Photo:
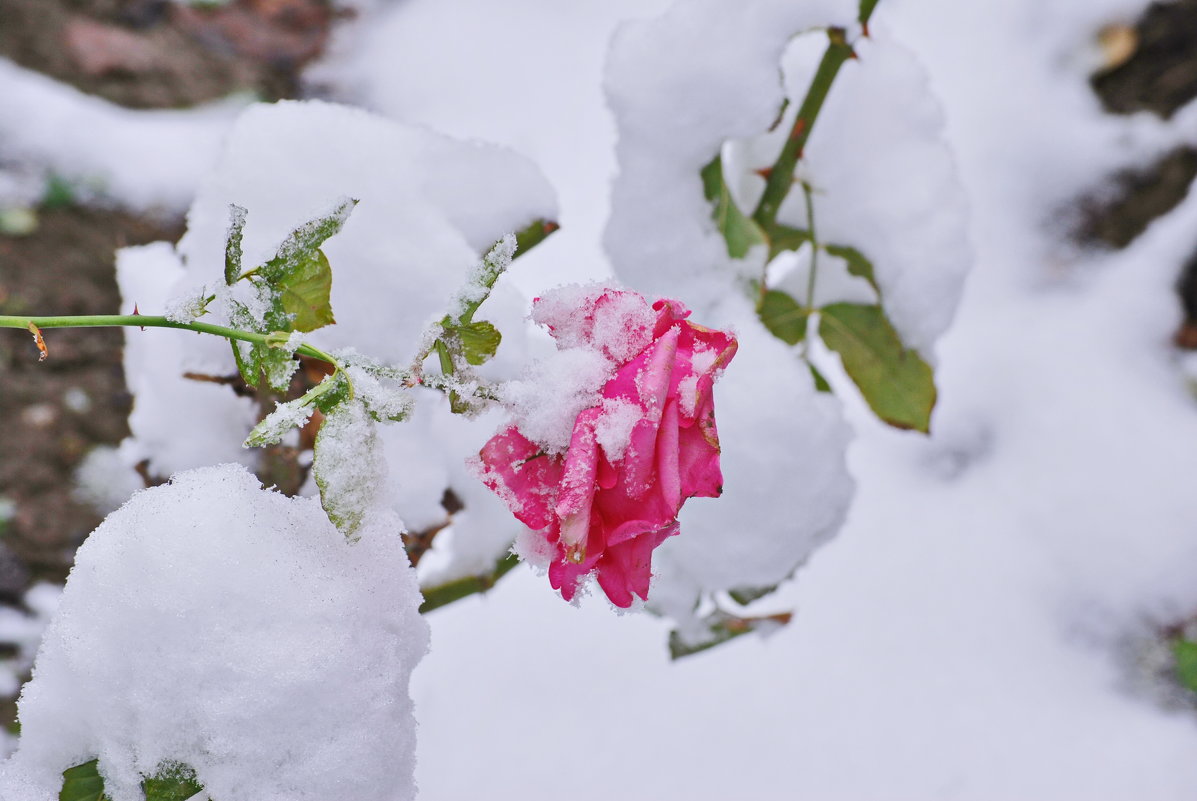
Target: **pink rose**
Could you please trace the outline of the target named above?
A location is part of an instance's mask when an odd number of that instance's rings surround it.
[[[482,480],[506,502],[518,519],[544,537],[551,559],[548,569],[551,585],[570,601],[581,583],[592,571],[612,604],[627,608],[635,595],[647,600],[653,549],[679,530],[677,515],[686,498],[719,496],[722,486],[712,388],[716,375],[734,356],[737,346],[734,336],[688,322],[689,310],[675,300],[658,300],[654,305],[635,293],[606,289],[572,296],[571,308],[542,308],[542,298],[534,304],[534,318],[547,323],[559,346],[588,348],[601,352],[615,370],[601,390],[601,401],[577,414],[567,451],[554,454],[512,425],[491,439],[480,452]]]

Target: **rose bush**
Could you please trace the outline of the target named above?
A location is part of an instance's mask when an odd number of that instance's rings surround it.
[[[660,300],[652,304],[636,293],[605,289],[587,296],[583,307],[561,320],[537,314],[538,298],[532,315],[546,324],[560,346],[581,347],[600,352],[614,370],[591,405],[577,414],[567,448],[561,453],[512,424],[487,442],[480,454],[482,480],[504,500],[518,519],[538,532],[547,553],[550,582],[569,601],[591,572],[613,605],[629,608],[635,595],[647,600],[653,549],[678,531],[677,514],[689,497],[717,497],[723,488],[712,392],[714,379],[734,355],[738,344],[732,335],[689,322],[689,310],[677,300]]]

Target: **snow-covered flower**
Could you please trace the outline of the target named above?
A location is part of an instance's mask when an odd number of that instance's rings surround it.
[[[652,305],[637,293],[604,289],[572,295],[577,304],[570,310],[534,307],[534,317],[546,323],[561,347],[586,347],[602,353],[614,369],[595,402],[576,415],[567,449],[560,453],[526,435],[517,422],[493,437],[481,451],[482,480],[506,502],[514,514],[542,537],[549,555],[548,572],[552,586],[570,601],[585,578],[594,572],[603,591],[615,606],[630,607],[634,595],[647,600],[653,549],[678,531],[677,515],[686,498],[719,496],[723,488],[712,389],[715,376],[734,356],[738,344],[732,335],[688,322],[689,310],[676,300],[659,300]]]

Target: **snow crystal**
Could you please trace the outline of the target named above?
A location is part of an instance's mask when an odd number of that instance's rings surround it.
[[[427,648],[428,629],[416,611],[420,600],[394,517],[373,517],[363,528],[361,542],[350,546],[313,499],[292,499],[261,489],[256,479],[239,466],[225,465],[178,474],[170,484],[141,492],[111,516],[84,543],[20,703],[22,735],[18,752],[0,770],[0,796],[25,801],[57,800],[63,769],[97,756],[113,801],[140,800],[139,778],[171,760],[191,765],[211,797],[233,801],[298,801],[349,797],[358,801],[412,800],[415,730],[407,679]]]

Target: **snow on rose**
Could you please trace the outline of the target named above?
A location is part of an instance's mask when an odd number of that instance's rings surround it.
[[[664,299],[651,303],[637,293],[598,287],[574,287],[554,291],[534,302],[532,319],[548,328],[560,350],[529,381],[512,383],[507,396],[516,421],[492,438],[481,450],[478,467],[482,481],[502,498],[519,520],[537,532],[531,549],[547,563],[550,582],[569,601],[592,572],[612,604],[628,608],[636,596],[647,600],[653,549],[679,531],[676,515],[689,497],[717,497],[723,489],[712,391],[715,378],[737,351],[734,336],[689,322],[689,310],[679,301]]]

